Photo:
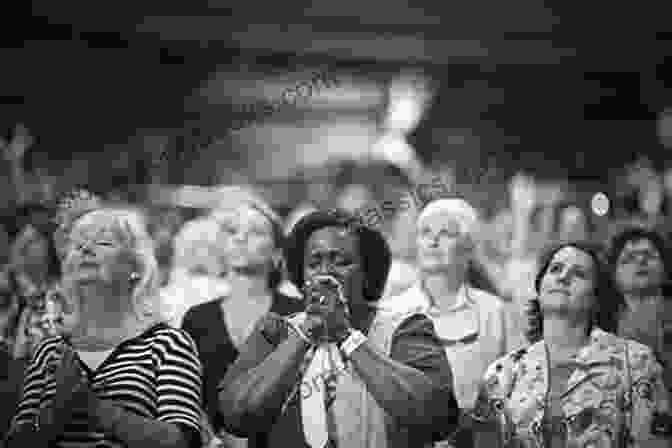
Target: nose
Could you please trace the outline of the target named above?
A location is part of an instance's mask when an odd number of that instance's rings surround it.
[[[568,269],[563,269],[556,275],[556,279],[558,283],[565,285],[569,284],[570,280],[570,273]]]
[[[247,232],[239,231],[237,232],[235,232],[233,236],[234,241],[239,242],[243,242],[247,240],[247,236],[248,238]]]
[[[77,245],[77,250],[82,254],[89,255],[93,254],[93,250],[91,246],[91,244],[82,242]]]
[[[425,234],[423,239],[424,239],[427,245],[431,247],[437,247],[439,244],[439,236],[440,235],[427,233],[428,234]]]

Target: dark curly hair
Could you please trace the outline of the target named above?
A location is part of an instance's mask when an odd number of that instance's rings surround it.
[[[526,332],[527,339],[533,343],[543,338],[543,316],[538,296],[542,280],[555,254],[566,247],[572,247],[589,255],[593,261],[596,275],[595,280],[595,296],[596,300],[593,324],[608,332],[617,332],[618,317],[625,303],[623,297],[616,289],[607,266],[602,256],[603,251],[600,245],[584,241],[574,241],[555,245],[544,251],[539,261],[540,267],[535,279],[535,289],[537,297],[529,302],[527,311],[528,325]]]
[[[631,226],[614,235],[610,241],[607,259],[610,272],[610,274],[614,279],[619,257],[625,246],[630,242],[642,240],[649,240],[658,251],[661,257],[666,275],[664,282],[668,289],[670,285],[670,280],[669,276],[672,271],[672,254],[670,250],[669,242],[659,233],[653,230],[649,230],[642,227]]]
[[[304,257],[306,244],[311,235],[316,231],[326,227],[340,227],[345,228],[357,237],[363,263],[363,267],[367,281],[364,287],[364,296],[366,300],[373,301],[378,300],[382,295],[387,279],[391,262],[391,254],[390,249],[383,235],[378,231],[365,225],[362,220],[349,212],[338,209],[333,209],[326,211],[317,211],[310,213],[299,220],[294,226],[288,238],[285,248],[285,257],[290,280],[299,288],[303,288],[304,280]]]

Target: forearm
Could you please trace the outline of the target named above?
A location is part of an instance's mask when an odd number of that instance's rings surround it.
[[[20,161],[13,161],[11,164],[11,181],[18,199],[20,203],[25,199],[27,187],[27,181],[25,172],[22,166]]]
[[[262,432],[272,423],[292,388],[297,383],[299,376],[299,369],[309,346],[307,342],[290,332],[288,337],[270,354],[251,348],[243,354],[249,358],[237,361],[225,376],[219,394],[220,409],[225,417],[226,429],[236,436],[245,437],[252,433]],[[249,356],[254,357],[257,352],[260,356],[256,359],[250,359]],[[243,364],[251,364],[251,368],[244,368]]]
[[[28,424],[24,424],[11,431],[5,438],[5,448],[24,448],[28,447],[35,448],[48,448],[52,440],[54,440],[54,432],[45,427],[41,428]]]
[[[353,351],[350,357],[357,372],[363,379],[372,395],[388,414],[398,419],[399,423],[406,426],[423,425],[430,425],[434,427],[451,426],[457,422],[457,406],[450,406],[455,401],[449,384],[442,388],[436,384],[426,375],[421,371],[405,365],[379,353],[366,342]]]
[[[529,248],[532,229],[531,223],[532,213],[532,209],[514,209],[511,249],[512,258],[524,258],[527,254]]]
[[[94,413],[101,427],[104,431],[117,437],[129,448],[188,448],[189,442],[187,435],[177,425],[170,423],[143,417],[122,408],[118,405],[109,401],[99,400]]]

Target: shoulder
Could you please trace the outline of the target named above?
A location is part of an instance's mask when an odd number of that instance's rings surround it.
[[[158,324],[143,334],[140,338],[147,340],[150,344],[159,346],[169,350],[180,348],[189,352],[195,352],[195,344],[191,336],[187,331],[170,326],[166,324]]]
[[[426,334],[434,332],[434,325],[432,320],[425,314],[417,312],[411,312],[409,313],[401,313],[397,316],[393,316],[390,322],[395,328],[395,335],[412,333],[415,334]]]
[[[214,316],[213,311],[216,310],[219,305],[220,301],[226,297],[219,297],[219,298],[211,300],[191,306],[186,312],[184,319],[185,320],[197,318],[202,318],[208,316]]]
[[[48,363],[58,347],[65,343],[65,340],[60,336],[55,336],[53,337],[45,338],[37,345],[29,363],[30,368],[42,368],[47,363]]]
[[[602,349],[608,349],[611,354],[623,356],[630,372],[634,380],[639,377],[643,376],[662,369],[658,362],[655,354],[652,348],[648,346],[631,339],[625,338],[599,329],[595,329],[593,341]]]
[[[659,364],[653,349],[648,346],[632,340],[620,338],[627,348],[628,354],[628,363],[634,377],[650,374],[652,370],[657,371],[663,370]]]
[[[386,296],[379,300],[377,306],[381,312],[394,314],[415,313],[424,313],[429,306],[429,302],[427,298],[416,283],[397,295]]]
[[[499,297],[483,290],[469,286],[468,291],[469,296],[472,300],[476,301],[480,309],[490,313],[504,313],[505,307],[503,300]]]

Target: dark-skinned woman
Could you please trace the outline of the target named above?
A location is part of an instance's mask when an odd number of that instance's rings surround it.
[[[401,313],[379,311],[376,306],[385,284],[390,262],[390,251],[381,233],[366,227],[346,211],[315,211],[301,219],[295,226],[289,238],[286,255],[291,281],[303,289],[306,302],[306,311],[284,319],[270,313],[262,320],[241,350],[240,356],[224,377],[219,389],[220,405],[228,431],[250,439],[251,446],[369,448],[425,446],[443,438],[455,428],[458,418],[457,403],[452,390],[452,375],[445,353],[428,317],[417,311]]]

